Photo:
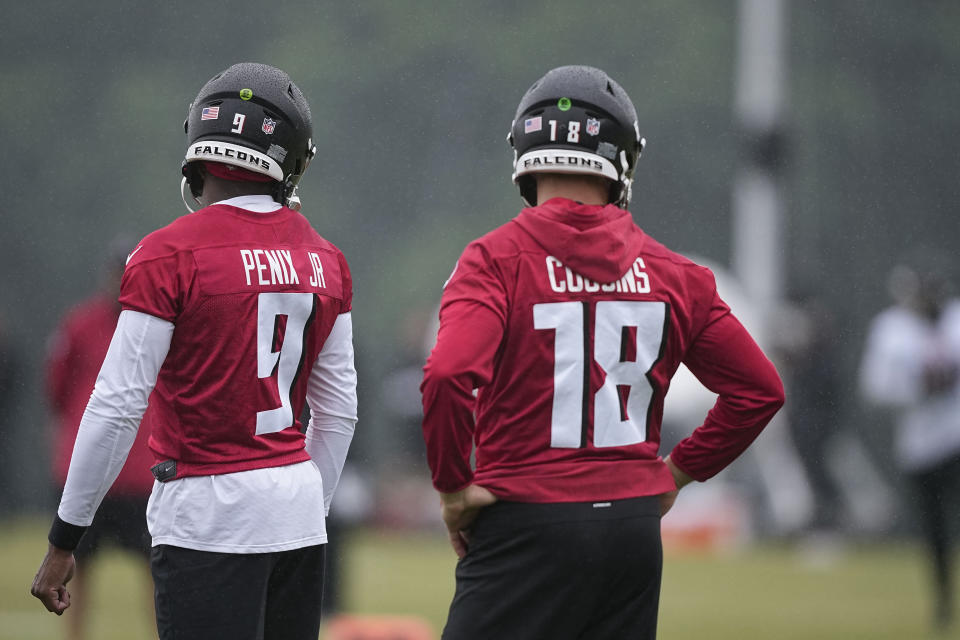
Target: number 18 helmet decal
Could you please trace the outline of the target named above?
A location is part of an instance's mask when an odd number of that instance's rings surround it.
[[[601,70],[587,66],[565,66],[553,69],[532,85],[520,101],[508,139],[515,152],[513,180],[519,187],[524,200],[529,206],[536,203],[536,190],[533,174],[548,172],[602,176],[612,181],[610,201],[625,209],[630,200],[632,176],[645,142],[640,136],[635,108],[623,88]]]
[[[312,139],[312,119],[309,106],[301,91],[284,71],[268,65],[248,62],[236,64],[215,76],[205,84],[190,106],[184,128],[189,143],[182,166],[184,185],[188,185],[195,199],[202,193],[203,174],[197,168],[204,162],[217,162],[268,177],[277,183],[277,197],[282,203],[297,206],[296,186],[316,152]]]

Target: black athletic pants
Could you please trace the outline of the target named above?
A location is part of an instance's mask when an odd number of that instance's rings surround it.
[[[320,623],[325,544],[287,551],[257,554],[234,554],[200,551],[165,545],[152,548],[151,565],[154,581],[158,633],[161,640],[318,640]]]
[[[655,638],[662,566],[662,553],[658,496],[609,502],[545,504],[497,503],[481,511],[470,534],[469,553],[456,566],[456,590],[443,636],[444,640],[490,640],[498,637],[513,640],[602,640],[626,638],[647,640]]]
[[[957,507],[960,503],[960,457],[955,457],[931,469],[911,475],[917,494],[920,519],[926,544],[931,562],[936,607],[935,614],[938,623],[946,625],[954,618],[953,604],[954,582],[952,573],[951,540],[951,527],[956,519]]]

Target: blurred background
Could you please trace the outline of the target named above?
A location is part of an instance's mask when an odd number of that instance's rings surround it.
[[[346,254],[355,279],[354,322],[362,411],[347,476],[332,508],[348,540],[356,530],[367,544],[390,531],[438,533],[439,519],[419,435],[419,379],[443,282],[467,242],[516,215],[523,203],[510,180],[512,153],[505,140],[518,101],[531,83],[555,65],[587,64],[603,68],[631,94],[647,146],[636,172],[631,210],[639,226],[666,245],[716,269],[722,293],[771,354],[786,380],[789,406],[746,457],[715,482],[683,496],[665,534],[680,553],[779,546],[828,562],[867,546],[887,543],[910,577],[892,577],[919,593],[912,623],[926,629],[925,574],[910,545],[917,528],[892,450],[893,415],[866,407],[858,392],[857,373],[870,319],[891,302],[887,276],[907,250],[920,246],[956,258],[960,111],[960,4],[953,1],[849,0],[843,3],[715,0],[582,2],[563,0],[411,2],[133,3],[110,0],[84,4],[42,1],[5,4],[0,29],[2,130],[0,230],[0,523],[10,535],[36,530],[27,565],[41,560],[44,529],[60,494],[50,475],[49,407],[43,395],[49,339],[65,312],[97,290],[112,241],[123,234],[136,239],[186,213],[179,195],[180,163],[186,148],[182,125],[190,101],[208,78],[236,61],[262,61],[287,70],[311,102],[318,154],[300,186],[304,215]],[[693,382],[680,380],[667,396],[666,445],[697,427],[709,402]],[[40,606],[26,601],[29,575],[0,602],[0,620],[32,621]],[[342,611],[390,609],[365,599],[356,583],[344,591]],[[902,594],[862,604],[866,613],[904,606]],[[356,576],[363,559],[351,555],[344,577]],[[665,624],[671,624],[669,581],[665,586]],[[441,572],[452,586],[452,552]],[[440,623],[450,593],[438,595]]]

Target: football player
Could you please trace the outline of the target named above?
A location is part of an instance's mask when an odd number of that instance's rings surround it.
[[[50,611],[60,614],[71,604],[66,585],[74,570],[73,551],[117,474],[142,421],[156,462],[147,518],[153,546],[151,557],[159,638],[318,638],[326,530],[324,521],[353,435],[356,418],[356,375],[353,363],[350,272],[343,255],[295,210],[297,184],[315,153],[309,105],[287,73],[264,64],[240,63],[211,78],[191,104],[185,125],[188,142],[181,185],[202,208],[147,236],[129,255],[119,297],[123,309],[93,394],[83,416],[59,509],[49,533],[49,549],[31,589]],[[306,402],[312,413],[304,436],[298,418]]]
[[[555,68],[533,84],[520,101],[508,139],[515,151],[513,177],[527,206],[517,217],[468,245],[443,290],[437,343],[426,365],[423,383],[424,431],[434,486],[442,496],[442,516],[457,555],[456,590],[443,636],[450,639],[655,637],[662,562],[660,520],[685,484],[710,478],[733,461],[754,440],[783,403],[783,388],[776,370],[717,293],[713,274],[645,235],[627,211],[635,167],[643,147],[634,106],[622,87],[603,71],[584,65]],[[682,361],[719,398],[703,422],[664,459],[658,453],[664,399],[672,376]]]
[[[892,411],[895,425],[894,449],[895,459],[911,485],[928,563],[934,600],[933,622],[938,633],[947,631],[955,622],[955,572],[953,568],[953,524],[960,505],[960,342],[960,302],[953,290],[954,256],[925,246],[909,250],[892,271],[887,284],[896,304],[881,311],[870,323],[860,366],[861,393],[869,405]]]

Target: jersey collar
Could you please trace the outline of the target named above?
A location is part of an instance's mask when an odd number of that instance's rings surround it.
[[[273,200],[271,196],[263,194],[240,196],[220,201],[214,204],[221,205],[226,205],[251,211],[263,213],[268,213],[280,209],[282,205]]]

